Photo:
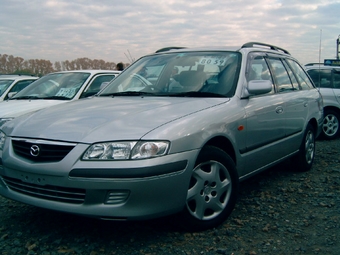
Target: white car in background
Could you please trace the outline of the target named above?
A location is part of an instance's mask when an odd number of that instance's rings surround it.
[[[314,83],[317,88],[319,88],[323,98],[324,106],[324,117],[322,129],[322,134],[323,138],[328,139],[334,139],[338,137],[340,132],[340,66],[333,66],[321,64],[315,63],[317,64],[307,64],[305,68],[307,72],[310,76]]]
[[[20,91],[39,78],[40,77],[36,77],[27,75],[1,75],[0,78],[0,102],[8,99],[10,94],[14,95],[16,93]]]
[[[103,86],[101,85],[110,81],[118,75],[121,71],[107,70],[77,70],[75,71],[66,71],[51,73],[42,77],[34,83],[19,92],[9,99],[0,103],[0,125],[21,115],[47,107],[91,96],[97,93]]]

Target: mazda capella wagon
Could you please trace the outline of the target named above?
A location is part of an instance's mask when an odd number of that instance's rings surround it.
[[[96,96],[52,107],[19,117],[2,125],[0,133],[0,194],[5,197],[32,205],[59,211],[112,220],[141,220],[175,214],[182,224],[192,229],[201,230],[218,226],[227,218],[234,208],[238,192],[239,182],[286,159],[291,158],[292,168],[298,171],[308,171],[312,166],[315,154],[315,139],[320,134],[323,117],[323,104],[321,96],[300,64],[285,49],[262,43],[247,43],[237,49],[225,48],[165,48],[139,59],[112,81]]]

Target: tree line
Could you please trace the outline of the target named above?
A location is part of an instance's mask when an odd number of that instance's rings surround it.
[[[107,70],[116,70],[117,64],[113,62],[107,62],[103,60],[95,59],[84,58],[80,58],[70,61],[57,61],[53,63],[51,61],[42,59],[33,59],[25,60],[20,57],[15,57],[12,55],[0,54],[0,74],[22,74],[38,76],[40,77],[44,75],[52,72],[74,70],[96,69]],[[130,64],[124,64],[125,67]]]

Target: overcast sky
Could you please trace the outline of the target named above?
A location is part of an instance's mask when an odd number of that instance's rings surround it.
[[[122,0],[1,0],[0,6],[0,54],[6,54],[27,59],[44,59],[54,62],[86,57],[92,59],[100,59],[116,63],[122,61],[127,64],[130,58],[137,59],[160,48],[171,46],[184,46],[188,47],[207,46],[240,46],[245,43],[251,41],[263,42],[279,46],[286,49],[303,64],[319,61],[319,51],[321,61],[326,58],[334,59],[336,55],[336,40],[340,34],[340,0],[233,0]]]

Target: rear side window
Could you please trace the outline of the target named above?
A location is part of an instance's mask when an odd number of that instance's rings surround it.
[[[277,86],[278,92],[286,92],[293,91],[294,89],[291,82],[290,78],[284,65],[280,59],[276,59],[270,58],[268,60],[271,66],[274,78]]]
[[[300,90],[299,84],[293,72],[289,66],[284,60],[283,62],[288,73],[291,81],[293,85],[293,89],[296,90]]]
[[[314,88],[314,87],[312,83],[302,67],[294,61],[290,59],[287,59],[287,61],[295,74],[298,81],[302,90],[306,90]]]

